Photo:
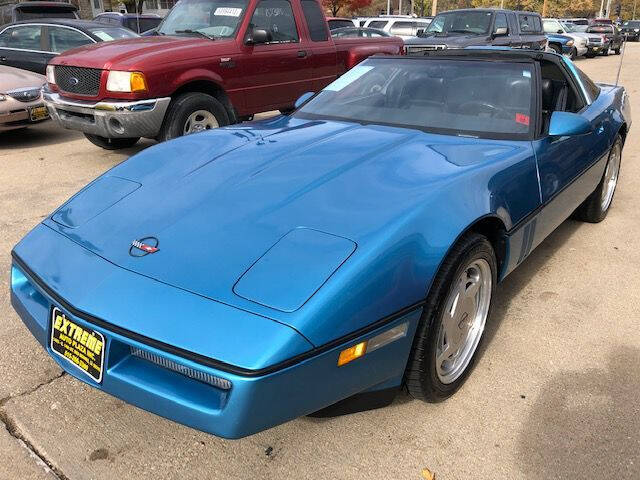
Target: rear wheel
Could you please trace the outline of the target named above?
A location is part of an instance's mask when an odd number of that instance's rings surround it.
[[[438,272],[428,295],[405,374],[405,384],[410,394],[416,398],[432,402],[442,401],[452,395],[466,379],[474,364],[478,347],[482,340],[486,321],[490,314],[494,287],[497,280],[497,264],[494,251],[488,240],[483,236],[472,233],[465,236],[454,246]]]
[[[575,212],[575,217],[581,220],[592,223],[597,223],[604,220],[610,208],[615,192],[619,177],[623,144],[621,136],[618,135],[610,152],[604,174],[600,182],[594,191]]]
[[[107,150],[115,150],[127,148],[131,147],[139,141],[140,137],[130,138],[108,138],[96,135],[90,134],[85,133],[85,137],[93,144]]]
[[[230,124],[229,116],[225,108],[217,99],[210,95],[198,92],[190,92],[179,95],[172,100],[166,113],[164,122],[160,133],[157,137],[159,141],[166,141],[181,136],[213,129]]]
[[[560,54],[562,53],[562,50],[560,46],[556,44],[549,44],[549,48],[555,52],[555,53]]]

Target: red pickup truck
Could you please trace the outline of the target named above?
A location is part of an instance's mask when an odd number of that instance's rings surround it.
[[[296,99],[304,93],[321,89],[354,65],[373,54],[402,54],[404,50],[402,39],[395,37],[333,39],[330,34],[320,3],[316,0],[180,0],[157,29],[156,35],[114,42],[106,42],[71,50],[53,59],[47,67],[47,84],[44,97],[53,118],[65,128],[82,131],[95,144],[108,149],[124,148],[133,145],[141,136],[162,141],[183,135],[242,121],[259,112],[291,109]]]

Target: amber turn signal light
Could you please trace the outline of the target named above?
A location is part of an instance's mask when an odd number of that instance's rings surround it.
[[[338,360],[338,366],[344,365],[362,356],[366,353],[367,345],[367,341],[364,341],[350,347],[340,352]]]

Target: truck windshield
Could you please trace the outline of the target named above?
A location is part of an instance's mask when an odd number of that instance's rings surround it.
[[[491,22],[492,12],[482,11],[454,11],[440,14],[435,17],[429,25],[425,32],[437,34],[442,33],[476,34],[481,35],[488,34]]]
[[[180,0],[172,9],[157,30],[158,34],[171,35],[200,35],[221,38],[234,37],[247,6],[248,0]]]
[[[527,139],[533,124],[532,64],[528,62],[515,62],[436,59],[369,59],[349,71],[329,85],[294,114],[294,118],[314,120],[331,120],[402,127],[444,134],[503,139]]]

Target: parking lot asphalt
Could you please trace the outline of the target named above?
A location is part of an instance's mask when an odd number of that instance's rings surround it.
[[[567,220],[501,285],[479,362],[466,384],[454,397],[441,404],[426,404],[401,394],[388,408],[329,419],[302,418],[242,440],[226,441],[176,424],[126,404],[64,375],[36,342],[10,306],[8,283],[11,247],[40,220],[90,180],[153,142],[147,141],[125,151],[109,152],[94,146],[77,133],[60,130],[51,122],[25,131],[0,133],[0,421],[0,479],[247,479],[420,479],[424,467],[436,473],[438,479],[640,479],[640,281],[637,270],[640,265],[640,139],[633,125],[624,148],[621,178],[612,209],[604,222],[594,225]],[[640,43],[629,43],[620,80],[630,93],[633,112],[640,112]],[[578,66],[597,81],[614,82],[620,56],[578,61]]]

